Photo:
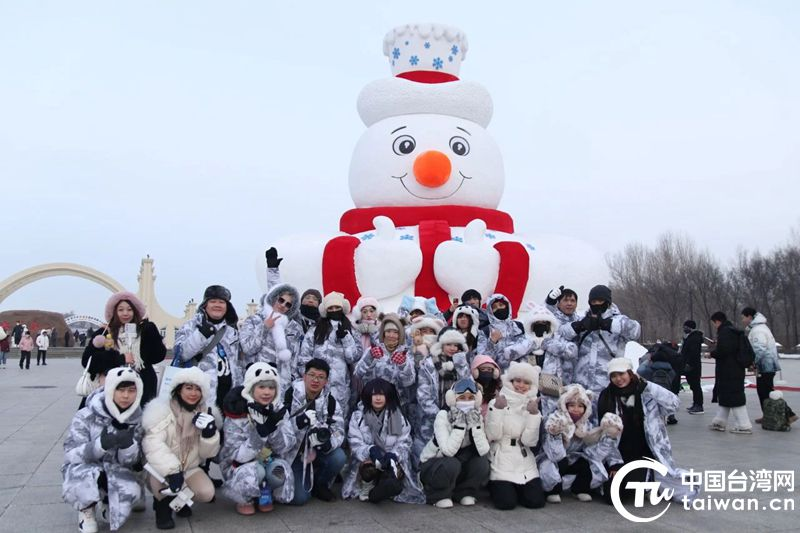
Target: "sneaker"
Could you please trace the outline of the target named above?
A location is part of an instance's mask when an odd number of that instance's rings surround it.
[[[247,516],[254,515],[256,511],[255,510],[255,506],[251,503],[247,503],[243,504],[237,504],[236,509],[237,513]]]
[[[463,506],[472,506],[476,504],[476,500],[474,497],[470,496],[465,496],[460,499],[459,503]]]
[[[369,495],[370,491],[374,488],[376,484],[374,481],[370,482],[365,482],[361,481],[360,486],[358,497],[360,501],[369,501]]]
[[[93,505],[78,512],[79,527],[79,531],[83,533],[95,533],[99,530],[95,518],[95,506]]]
[[[758,418],[754,420],[754,423],[758,424],[762,424],[763,420],[763,416],[762,418]]]
[[[553,504],[560,504],[561,502],[561,498],[559,494],[557,494],[547,495],[546,500],[547,502]]]
[[[709,425],[709,429],[717,431],[724,432],[727,430],[726,425],[720,422],[713,422]]]
[[[695,415],[704,414],[704,410],[702,406],[697,406],[693,405],[687,409],[687,412],[692,415]]]
[[[582,502],[590,502],[592,501],[592,497],[590,494],[586,493],[577,493],[576,496],[577,499]]]
[[[797,415],[793,415],[788,418],[789,425],[790,424],[792,424],[798,420],[798,416]]]
[[[450,498],[446,498],[438,501],[434,504],[435,507],[444,509],[445,508],[451,508],[454,506],[453,502]]]
[[[729,431],[730,433],[739,434],[752,434],[752,428],[751,428],[732,427]]]
[[[674,415],[670,415],[667,417],[666,424],[669,425],[674,425],[678,423],[678,421],[675,417]]]
[[[335,495],[330,488],[323,484],[319,484],[315,483],[311,493],[317,498],[323,501],[329,502],[335,500]]]

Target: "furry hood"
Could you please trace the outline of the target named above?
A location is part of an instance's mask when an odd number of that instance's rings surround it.
[[[491,295],[488,299],[486,303],[486,312],[489,319],[490,323],[503,322],[506,322],[494,316],[494,312],[492,310],[492,304],[497,301],[501,300],[505,301],[508,307],[509,311],[508,318],[505,320],[512,320],[514,316],[514,312],[513,307],[507,297],[500,293],[496,293]]]
[[[128,424],[129,426],[141,424],[143,413],[139,404],[134,404],[122,414],[126,415],[123,420],[117,419],[115,415],[110,413],[105,403],[105,392],[103,388],[99,388],[87,397],[86,406],[99,418],[106,421],[107,425],[124,424]]]
[[[453,313],[451,321],[453,327],[457,328],[457,320],[459,316],[466,315],[470,317],[472,322],[470,332],[474,337],[478,338],[480,317],[478,310],[469,305],[459,305]]]
[[[242,398],[249,402],[254,402],[252,391],[253,387],[258,383],[264,381],[274,382],[276,391],[275,396],[272,402],[273,403],[281,396],[281,385],[280,378],[276,369],[272,364],[264,362],[256,362],[249,366],[245,374],[243,386],[241,393]]]
[[[168,393],[168,397],[171,398],[173,393],[177,387],[185,383],[195,384],[200,387],[202,394],[201,403],[206,403],[211,397],[210,384],[208,376],[201,370],[197,367],[191,367],[189,368],[183,368],[174,374]]]
[[[264,319],[268,318],[277,299],[282,293],[288,293],[292,296],[293,300],[292,306],[286,314],[287,318],[291,320],[296,318],[300,309],[300,296],[298,290],[292,285],[286,283],[282,283],[275,286],[261,297],[259,313]]]
[[[211,402],[208,394],[210,390],[208,379],[203,372],[196,367],[182,369],[176,373],[171,384],[169,396],[165,397],[161,396],[157,397],[148,403],[144,410],[142,418],[142,425],[145,430],[150,430],[172,415],[171,405],[172,393],[178,385],[185,383],[191,383],[198,384],[203,392],[203,396],[198,405],[196,411],[199,412],[206,412],[210,409],[218,428],[223,428],[223,420],[222,415],[218,408]],[[198,374],[204,378],[203,382],[199,382],[199,378]],[[189,374],[184,374],[190,371],[196,371]]]
[[[115,420],[121,423],[125,423],[139,408],[143,394],[143,383],[137,372],[129,367],[118,367],[107,372],[104,386],[103,399],[107,410]],[[136,386],[137,394],[136,398],[131,406],[122,413],[113,400],[114,393],[119,384],[124,382],[133,382]]]
[[[592,392],[586,390],[579,384],[573,384],[565,387],[558,401],[558,409],[548,417],[544,428],[548,431],[552,428],[559,428],[564,441],[568,442],[573,436],[583,440],[588,444],[592,444],[598,441],[602,435],[602,430],[599,426],[593,429],[589,421],[592,411]],[[577,422],[573,422],[566,405],[571,401],[578,401],[585,406],[584,414]]]
[[[540,305],[530,304],[519,314],[518,319],[523,325],[525,335],[533,338],[537,338],[533,332],[532,327],[535,322],[546,322],[550,323],[550,331],[543,336],[543,338],[548,338],[553,336],[559,327],[559,323],[554,314],[545,307]]]
[[[445,344],[458,344],[460,348],[459,352],[468,352],[469,350],[465,336],[453,327],[445,327],[439,332],[437,340],[430,346],[430,354],[438,358],[442,352],[442,349]]]
[[[390,313],[383,316],[381,319],[379,330],[379,341],[383,343],[384,333],[387,325],[391,323],[395,325],[398,331],[399,337],[398,346],[403,346],[406,342],[404,321],[397,315],[393,313]]]
[[[122,291],[112,295],[107,302],[104,309],[106,323],[110,322],[113,317],[117,305],[124,300],[130,302],[133,308],[135,308],[141,319],[146,317],[146,305],[139,299],[137,295],[127,291]]]

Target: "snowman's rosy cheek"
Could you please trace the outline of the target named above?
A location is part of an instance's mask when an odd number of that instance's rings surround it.
[[[398,155],[407,155],[411,153],[415,150],[416,146],[416,142],[414,138],[408,135],[401,135],[394,140],[392,146],[393,151]]]
[[[450,140],[449,144],[452,151],[457,155],[462,156],[466,156],[470,150],[470,146],[467,140],[462,137],[458,136],[453,136]]]

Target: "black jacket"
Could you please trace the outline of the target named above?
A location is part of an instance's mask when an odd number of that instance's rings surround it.
[[[153,365],[165,360],[166,348],[160,333],[156,325],[146,319],[140,324],[141,330],[140,355],[144,363],[140,376],[143,382],[143,389],[142,406],[155,397],[157,392],[157,377]],[[114,349],[95,348],[91,339],[88,343],[82,356],[82,366],[86,366],[88,359],[93,358],[89,369],[93,379],[99,373],[104,373],[113,368],[125,365],[125,355]],[[99,329],[95,336],[100,335],[105,336],[106,329]]]
[[[692,330],[685,338],[681,347],[681,352],[685,365],[691,369],[686,371],[693,374],[701,371],[701,354],[703,339],[703,333],[698,330]]]
[[[721,407],[740,407],[746,404],[744,388],[745,370],[737,361],[737,357],[739,349],[739,337],[741,333],[733,327],[730,321],[726,321],[718,328],[716,349],[710,353],[715,360],[715,376],[714,395]]]

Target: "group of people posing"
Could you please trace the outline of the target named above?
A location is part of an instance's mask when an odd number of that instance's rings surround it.
[[[145,318],[145,306],[132,293],[113,294],[106,307],[108,326],[98,332],[87,346],[82,363],[98,387],[84,399],[65,440],[63,499],[78,510],[79,531],[97,531],[97,516],[117,530],[135,508],[143,509],[145,485],[151,491],[158,529],[174,528],[174,515],[190,516],[192,503],[212,501],[219,489],[243,516],[272,510],[274,502],[300,506],[313,497],[326,501],[335,500],[334,483],[341,474],[341,498],[375,502],[430,503],[439,508],[474,505],[484,486],[498,509],[536,508],[559,503],[565,491],[584,503],[599,497],[610,501],[610,482],[623,464],[649,456],[668,467],[666,477],[644,469],[631,473],[630,478],[650,476],[675,489],[676,498],[688,493],[672,457],[665,421],[680,406],[676,394],[639,377],[623,354],[626,343],[639,337],[640,325],[616,308],[609,288],[599,284],[588,293],[588,311],[577,313],[578,294],[562,287],[551,292],[544,305],[527,304],[518,316],[502,293],[483,299],[475,290],[465,291],[460,302],[442,314],[431,299],[407,297],[395,314],[382,309],[376,298],[362,297],[353,306],[339,293],[303,292],[280,280],[277,251],[267,251],[268,287],[257,313],[240,322],[228,290],[216,284],[207,288],[197,314],[177,331],[171,371],[159,386],[154,368],[167,353],[156,327]],[[210,478],[210,463],[218,464],[223,479]]]

